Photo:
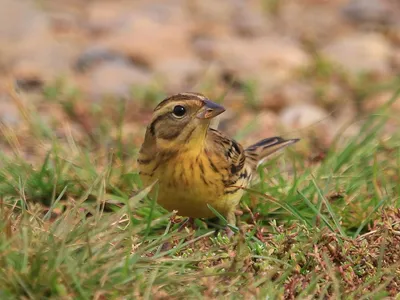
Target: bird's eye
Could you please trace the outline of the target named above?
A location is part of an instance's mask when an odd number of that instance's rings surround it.
[[[178,105],[174,107],[173,111],[173,115],[178,118],[181,118],[185,115],[186,111],[185,107],[181,106],[182,105]]]

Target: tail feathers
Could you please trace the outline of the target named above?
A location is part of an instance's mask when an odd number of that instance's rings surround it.
[[[299,139],[289,139],[287,140],[280,137],[270,137],[272,138],[267,138],[260,141],[252,145],[245,149],[246,157],[247,161],[249,162],[253,169],[254,169],[260,164],[270,155],[283,148],[299,141]]]

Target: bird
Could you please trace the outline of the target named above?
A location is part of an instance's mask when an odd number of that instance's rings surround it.
[[[300,140],[298,139],[286,139],[277,136],[264,139],[244,149],[237,141],[210,126],[212,120],[225,111],[224,107],[210,100],[200,93],[182,92],[168,97],[160,102],[155,108],[150,122],[146,129],[144,140],[137,159],[139,175],[144,186],[149,186],[157,181],[158,187],[157,202],[168,211],[177,211],[178,215],[192,219],[199,218],[216,218],[216,214],[210,207],[226,218],[228,224],[235,226],[237,222],[235,212],[245,189],[249,186],[258,166],[271,154]]]

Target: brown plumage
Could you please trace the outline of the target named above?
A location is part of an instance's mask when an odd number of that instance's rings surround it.
[[[208,206],[210,205],[219,212],[227,217],[228,223],[235,224],[234,211],[243,193],[243,188],[247,187],[258,164],[269,155],[285,147],[298,141],[297,139],[286,140],[279,137],[267,138],[245,149],[240,144],[216,130],[209,128],[210,120],[226,110],[221,106],[212,102],[202,95],[195,93],[181,93],[170,97],[164,100],[155,108],[152,120],[147,128],[144,142],[140,150],[138,161],[140,174],[144,185],[149,185],[158,179],[159,189],[157,202],[170,211],[177,210],[179,215],[196,218],[203,217],[207,218],[215,216]]]

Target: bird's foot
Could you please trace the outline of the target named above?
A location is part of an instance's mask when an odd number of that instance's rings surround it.
[[[190,228],[194,230],[196,229],[195,222],[194,218],[190,218],[190,217],[188,218],[184,221],[183,222],[178,229],[178,232],[182,231],[185,228]]]
[[[228,239],[229,238],[233,237],[235,233],[234,232],[229,226],[226,226],[224,230],[226,235],[227,235]]]

